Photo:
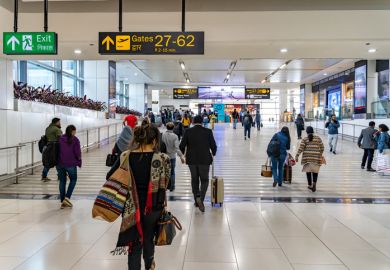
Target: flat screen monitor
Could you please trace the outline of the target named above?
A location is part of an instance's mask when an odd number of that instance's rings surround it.
[[[245,86],[200,86],[202,87],[198,87],[198,98],[201,99],[213,99],[230,100],[245,99]]]

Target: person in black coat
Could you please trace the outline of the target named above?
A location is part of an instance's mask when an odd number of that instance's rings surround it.
[[[217,147],[212,130],[202,127],[203,118],[199,115],[194,118],[193,124],[195,126],[186,130],[179,146],[182,153],[186,155],[186,160],[190,170],[191,174],[192,191],[194,196],[196,206],[203,212],[205,211],[204,202],[209,183],[209,170],[213,160],[213,156],[215,156],[217,151]]]

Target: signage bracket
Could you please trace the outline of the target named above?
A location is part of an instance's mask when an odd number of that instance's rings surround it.
[[[48,0],[44,0],[44,32],[48,32]]]
[[[14,32],[17,32],[18,30],[18,1],[20,0],[14,0]]]
[[[185,17],[186,13],[185,15],[186,9],[186,0],[182,0],[182,32],[185,32]]]
[[[119,27],[118,25],[119,32],[122,32],[123,26],[122,28],[122,23],[123,19],[122,21],[123,11],[123,0],[119,0]]]

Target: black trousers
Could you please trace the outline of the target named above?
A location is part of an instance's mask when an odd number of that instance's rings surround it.
[[[154,259],[155,248],[154,241],[155,232],[157,224],[161,214],[161,211],[154,211],[147,216],[141,215],[141,221],[144,238],[144,244],[138,243],[133,247],[132,253],[128,255],[128,266],[129,270],[141,270],[141,256],[143,252],[143,256],[146,269],[149,269]]]
[[[364,154],[362,159],[362,163],[361,166],[365,167],[367,161],[367,169],[371,169],[372,168],[372,164],[374,155],[375,149],[364,149]]]
[[[209,175],[210,165],[189,165],[191,176],[192,191],[195,200],[200,197],[201,200],[204,201],[207,191],[209,184]]]
[[[308,185],[311,186],[313,182],[316,183],[318,178],[318,173],[310,173],[308,172],[306,173],[307,177]]]
[[[298,127],[297,130],[298,139],[299,138],[301,138],[302,134],[302,129]]]

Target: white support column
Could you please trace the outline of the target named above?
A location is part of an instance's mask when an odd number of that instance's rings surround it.
[[[132,109],[136,110],[139,112],[144,113],[145,109],[145,84],[130,84],[129,87],[129,108]]]
[[[309,111],[310,113],[313,109],[313,104],[312,85],[310,84],[305,84],[305,115],[307,118]]]
[[[378,100],[378,74],[376,71],[376,60],[370,60],[368,61],[367,62],[367,113],[372,113],[372,102]]]
[[[13,61],[11,60],[7,60],[3,59],[5,60],[0,60],[0,110],[13,110],[14,99],[13,92]]]
[[[279,115],[280,121],[283,121],[283,116],[284,112],[287,108],[288,97],[287,88],[280,87],[279,103]]]

